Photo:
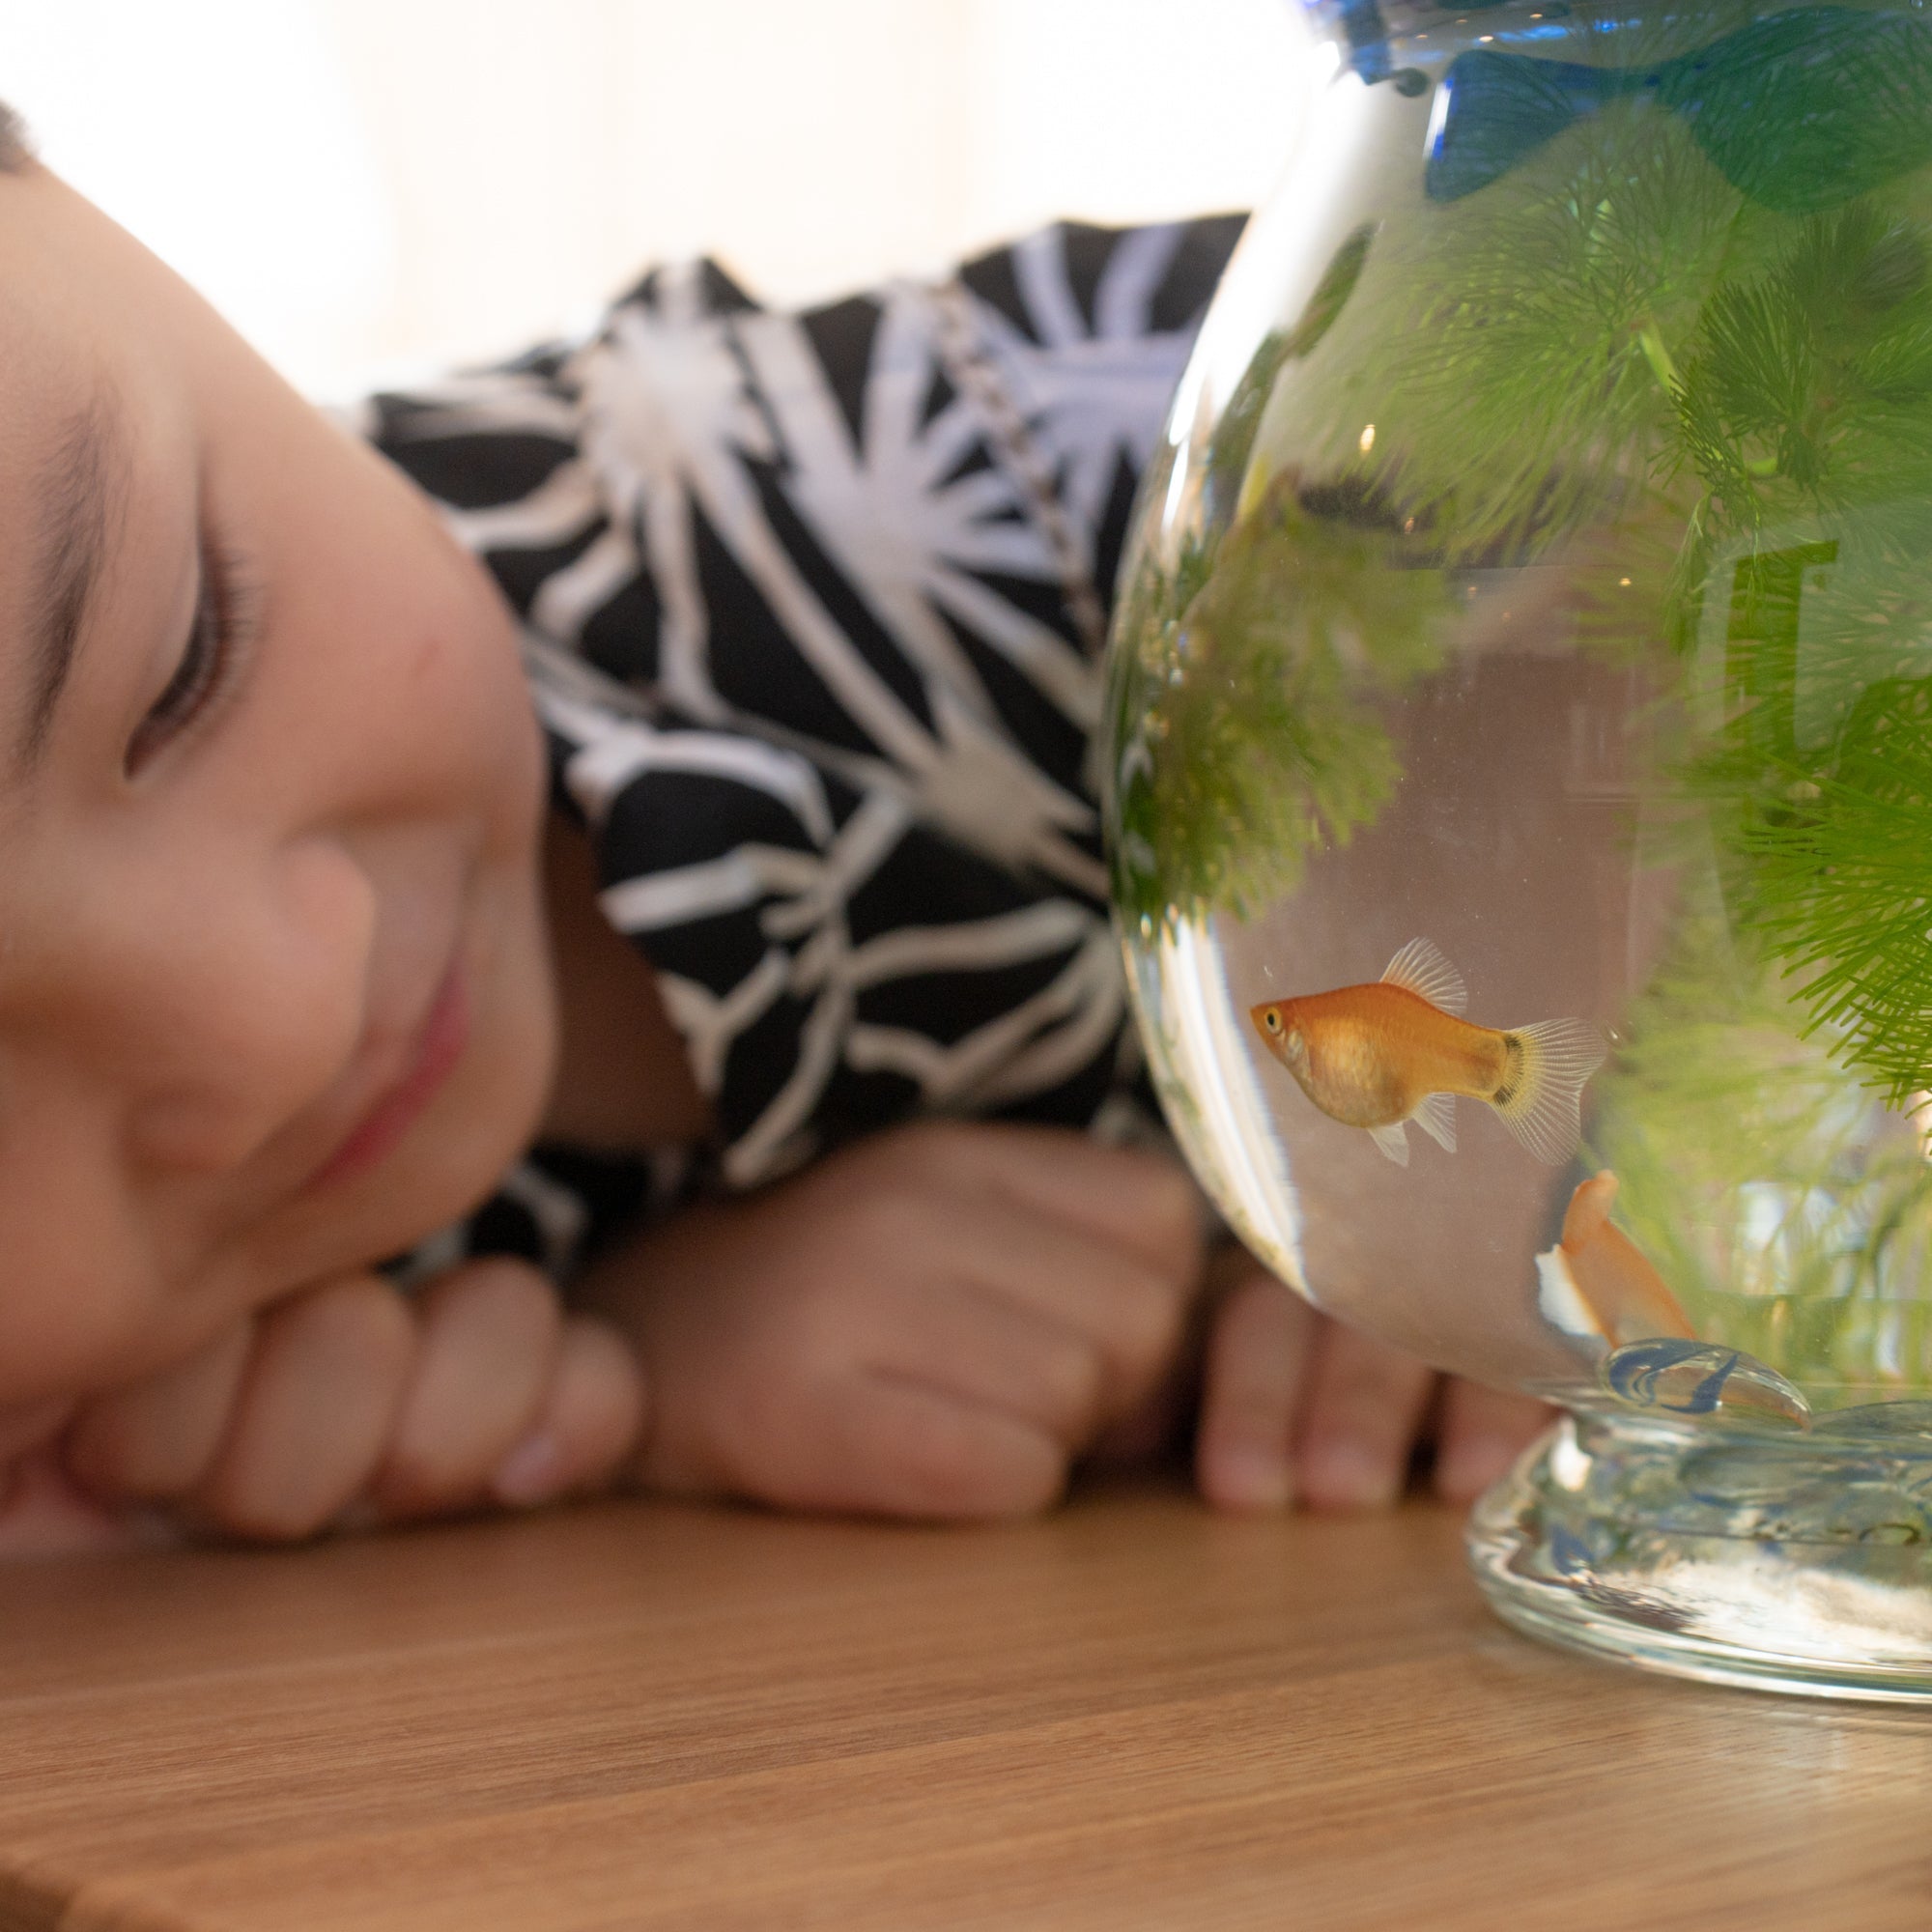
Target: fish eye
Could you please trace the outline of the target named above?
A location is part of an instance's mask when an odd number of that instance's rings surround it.
[[[1281,1029],[1281,1021],[1279,1013],[1270,1009],[1265,1014],[1264,1023],[1269,1031],[1278,1033]]]

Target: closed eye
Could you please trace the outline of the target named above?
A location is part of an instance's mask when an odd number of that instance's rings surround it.
[[[130,777],[172,739],[210,712],[234,684],[253,634],[253,602],[242,567],[234,554],[212,542],[203,546],[195,612],[173,674],[134,732],[124,757],[124,768]]]

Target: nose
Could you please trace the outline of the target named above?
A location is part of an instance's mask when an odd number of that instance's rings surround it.
[[[237,1168],[331,1089],[349,1065],[363,1036],[376,910],[375,890],[346,848],[318,837],[249,856],[241,868],[213,867],[175,879],[168,896],[132,893],[111,914],[113,932],[96,937],[96,952],[113,962],[95,990],[93,1029],[101,1072],[127,1101],[129,1152],[138,1163],[168,1169],[223,1172]]]

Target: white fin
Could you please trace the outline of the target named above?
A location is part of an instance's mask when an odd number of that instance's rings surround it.
[[[1539,1279],[1538,1307],[1545,1321],[1556,1331],[1580,1344],[1592,1354],[1603,1354],[1607,1344],[1601,1325],[1578,1291],[1566,1256],[1560,1246],[1536,1255],[1535,1262]]]
[[[1409,1117],[1447,1152],[1453,1154],[1457,1149],[1453,1095],[1447,1093],[1436,1093],[1425,1096]]]
[[[1511,1091],[1492,1102],[1512,1133],[1532,1155],[1552,1166],[1564,1166],[1576,1152],[1580,1139],[1579,1099],[1583,1087],[1605,1058],[1605,1045],[1597,1028],[1580,1019],[1559,1019],[1509,1031],[1504,1037],[1515,1044],[1520,1059]]]
[[[1451,1015],[1463,1015],[1467,1004],[1466,986],[1459,971],[1430,940],[1418,937],[1408,943],[1396,953],[1381,976],[1382,982],[1405,987]]]
[[[1392,1124],[1367,1128],[1371,1138],[1381,1152],[1398,1166],[1406,1168],[1409,1162],[1409,1151],[1404,1124],[1399,1122]]]

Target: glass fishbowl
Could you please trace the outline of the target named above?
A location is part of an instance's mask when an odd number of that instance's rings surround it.
[[[1693,1676],[1847,1695],[1932,1697],[1932,16],[1911,5],[1353,3],[1322,16],[1327,72],[1282,191],[1252,222],[1207,321],[1144,490],[1111,645],[1105,771],[1114,891],[1137,1011],[1165,1110],[1203,1183],[1251,1248],[1320,1307],[1452,1371],[1547,1397],[1567,1413],[1471,1516],[1475,1575],[1506,1619],[1553,1639]]]

